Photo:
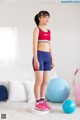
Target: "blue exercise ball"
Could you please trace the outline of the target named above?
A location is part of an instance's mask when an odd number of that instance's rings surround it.
[[[63,79],[59,77],[55,77],[57,78],[51,78],[53,79],[49,80],[46,92],[46,99],[52,102],[57,102],[55,103],[62,102],[66,99],[67,99],[68,95],[69,97],[70,92],[70,88],[66,80]]]
[[[62,108],[65,113],[70,114],[74,112],[76,108],[76,104],[73,100],[67,99],[69,100],[65,100],[62,105]]]

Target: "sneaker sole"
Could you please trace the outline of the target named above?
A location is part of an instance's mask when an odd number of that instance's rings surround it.
[[[40,109],[35,107],[36,110],[43,111],[49,111],[49,109],[43,110]]]
[[[35,110],[37,109],[33,108],[32,107],[31,112],[37,115],[42,115],[49,114],[50,111],[48,110],[44,111],[40,110]]]

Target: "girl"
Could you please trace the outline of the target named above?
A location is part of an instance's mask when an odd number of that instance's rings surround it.
[[[50,70],[54,67],[53,57],[52,54],[51,39],[51,34],[50,30],[46,28],[47,23],[48,24],[50,17],[50,16],[49,12],[45,11],[40,11],[35,17],[34,19],[37,26],[37,28],[36,26],[33,32],[33,57],[32,61],[33,69],[35,74],[35,78],[34,91],[36,101],[35,104],[35,109],[41,110],[43,111],[51,109],[51,106],[46,102],[45,97],[47,85],[49,78],[50,74]]]

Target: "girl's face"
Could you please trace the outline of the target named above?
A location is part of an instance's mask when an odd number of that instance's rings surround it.
[[[46,25],[49,21],[50,17],[46,15],[47,16],[43,16],[39,17],[39,19],[40,23]]]

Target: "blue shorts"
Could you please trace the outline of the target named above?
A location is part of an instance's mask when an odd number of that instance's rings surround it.
[[[37,50],[37,55],[39,63],[39,69],[38,70],[35,68],[34,67],[34,55],[32,61],[33,70],[35,71],[50,71],[51,69],[51,61],[50,52],[43,51],[39,50]]]

